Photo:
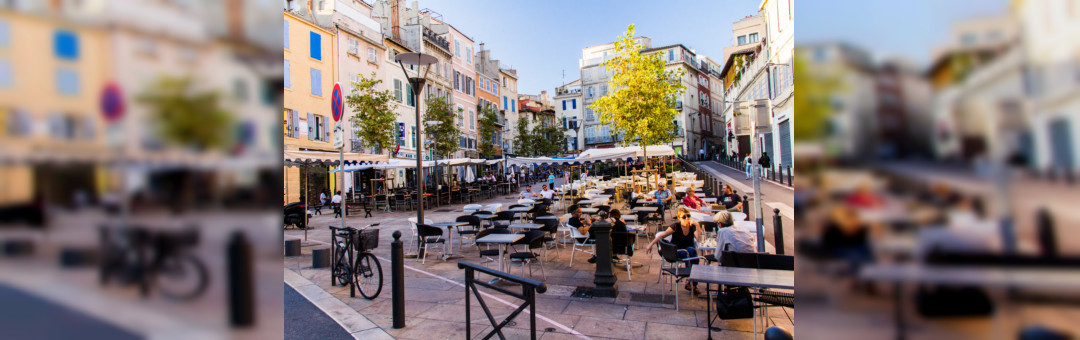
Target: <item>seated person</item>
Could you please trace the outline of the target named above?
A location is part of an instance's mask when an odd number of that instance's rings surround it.
[[[650,242],[646,248],[646,252],[650,252],[657,243],[664,238],[671,235],[671,242],[677,250],[677,253],[680,259],[692,259],[684,262],[690,267],[700,262],[696,252],[696,240],[699,239],[701,229],[697,221],[692,220],[688,209],[682,207],[677,210],[677,221],[664,231],[657,234],[654,240]],[[701,294],[694,282],[693,287],[694,294]],[[691,291],[691,284],[688,282],[684,288]]]
[[[834,255],[847,261],[853,267],[850,269],[857,269],[861,264],[873,261],[873,255],[870,248],[868,226],[860,220],[856,212],[853,208],[840,205],[834,208],[831,212],[822,237],[823,247],[832,251]]]
[[[742,201],[740,197],[735,193],[730,185],[725,185],[721,195],[717,200],[722,203],[725,209],[729,211],[734,211],[738,212],[741,211],[742,205]]]
[[[702,211],[707,206],[703,200],[699,197],[694,194],[694,188],[692,184],[687,188],[686,195],[682,200],[682,204],[688,208],[694,210]]]
[[[750,232],[741,228],[732,228],[733,220],[731,214],[727,211],[719,211],[714,217],[714,221],[718,224],[719,228],[717,231],[717,247],[718,251],[723,251],[746,252],[751,253],[756,252],[756,245],[754,235]]]
[[[658,188],[655,192],[656,203],[653,203],[654,205],[659,206],[658,212],[662,220],[666,218],[665,215],[665,208],[674,201],[674,196],[671,191],[666,188],[666,183],[662,182],[658,184]]]
[[[550,189],[547,185],[543,185],[542,190],[539,195],[543,198],[543,203],[549,205],[551,204],[555,191]]]
[[[595,240],[589,232],[591,227],[592,219],[590,218],[582,218],[582,213],[580,207],[577,205],[571,205],[567,211],[572,215],[567,222],[567,225],[578,230],[577,231],[587,237],[583,238],[576,238],[577,242],[582,243],[587,241],[590,242],[595,242]],[[590,263],[595,263],[596,259],[595,255],[587,261]]]
[[[612,209],[609,215],[608,221],[612,226],[611,231],[612,239],[613,259],[618,259],[613,252],[620,247],[626,247],[627,256],[633,256],[633,247],[627,247],[627,242],[626,238],[620,239],[615,235],[624,235],[632,233],[627,228],[626,223],[622,218],[621,211],[617,209]]]
[[[526,186],[525,188],[518,196],[519,199],[531,199],[540,197],[539,195],[531,192],[531,186]]]

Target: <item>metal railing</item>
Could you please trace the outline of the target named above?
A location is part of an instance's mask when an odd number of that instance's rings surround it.
[[[497,334],[500,339],[507,339],[501,330],[521,313],[525,308],[529,308],[530,329],[531,339],[536,340],[535,294],[546,292],[546,287],[544,283],[491,269],[470,262],[462,261],[458,263],[458,269],[465,269],[465,278],[466,294],[465,309],[466,338],[471,340],[471,294],[475,294],[477,299],[493,328],[490,332],[485,335],[483,339],[488,339]],[[497,322],[478,290],[477,285],[500,292],[525,301],[519,306],[502,321]],[[522,293],[513,292],[507,289],[481,280],[476,280],[476,271],[493,276],[498,280],[502,280],[521,285]]]

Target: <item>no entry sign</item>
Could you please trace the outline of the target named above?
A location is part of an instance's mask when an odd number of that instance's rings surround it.
[[[341,119],[343,112],[342,94],[340,86],[340,83],[335,83],[332,94],[332,115],[335,122],[339,121]]]
[[[108,82],[102,91],[101,108],[104,118],[109,122],[114,122],[122,116],[124,112],[124,105],[121,91],[118,85],[113,82]]]

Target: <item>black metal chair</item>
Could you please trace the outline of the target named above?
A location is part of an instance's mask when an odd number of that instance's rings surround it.
[[[398,193],[394,194],[394,207],[399,208],[407,206],[411,209],[412,209],[412,205],[407,198],[406,198],[404,193]]]
[[[478,256],[481,262],[484,262],[485,256],[488,261],[496,261],[491,257],[496,257],[500,254],[498,249],[490,249],[490,246],[487,246],[486,249],[479,249]],[[486,236],[493,234],[510,234],[509,229],[505,228],[495,229],[497,228],[489,228],[482,230],[476,234],[476,239],[480,239]]]
[[[469,227],[458,227],[459,241],[459,249],[462,244],[464,238],[466,238],[466,235],[471,235],[475,236],[480,230],[480,218],[476,216],[470,215],[463,216],[456,217],[456,222],[464,222],[469,223]],[[473,238],[474,242],[476,240]]]
[[[669,280],[673,280],[669,289],[673,289],[682,280],[689,277],[691,272],[691,268],[687,262],[701,257],[692,257],[684,259],[680,259],[677,253],[677,250],[673,244],[665,241],[659,241],[659,251],[663,260],[660,271],[661,279],[665,276],[669,276]],[[676,310],[679,310],[678,297],[678,290],[675,289],[675,301]],[[681,263],[685,265],[682,268],[677,265]],[[663,298],[663,288],[662,290],[662,300]],[[663,266],[666,262],[667,266]]]
[[[546,273],[544,272],[543,263],[540,259],[539,254],[531,250],[543,248],[545,231],[539,230],[532,230],[525,233],[525,236],[520,240],[511,244],[511,246],[520,245],[527,245],[527,251],[521,252],[514,252],[509,255],[510,261],[517,260],[522,261],[522,275],[524,275],[524,266],[529,265],[535,262],[539,263],[540,265],[543,277],[546,281]],[[530,276],[532,276],[532,270],[530,266]]]
[[[496,215],[496,217],[492,220],[495,227],[498,228],[506,228],[508,225],[513,223],[513,219],[516,213],[511,211],[499,211]]]
[[[428,249],[428,244],[433,243],[441,243],[443,246],[443,254],[446,254],[446,239],[442,237],[444,229],[424,224],[417,224],[418,232],[418,240],[421,246],[421,251],[425,255],[421,261],[422,264],[426,264],[426,257]]]
[[[627,232],[611,232],[612,245],[612,254],[617,257],[622,256],[626,256],[623,258],[619,258],[618,262],[625,265],[628,276],[628,281],[632,281],[631,268],[631,259],[634,251],[633,247],[636,240],[636,234]]]
[[[752,294],[754,302],[760,303],[757,307],[764,312],[765,327],[767,327],[768,318],[768,307],[789,307],[794,308],[794,292],[783,292],[766,288],[764,289],[759,289]],[[794,256],[790,255],[764,254],[756,254],[756,267],[760,269],[787,270],[794,271]]]

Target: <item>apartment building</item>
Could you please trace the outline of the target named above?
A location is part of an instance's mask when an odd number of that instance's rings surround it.
[[[581,81],[578,79],[565,84],[556,88],[555,105],[555,112],[556,123],[561,125],[566,135],[567,144],[565,149],[568,154],[573,153],[573,154],[580,153],[583,142],[580,137],[582,113],[583,109]]]

